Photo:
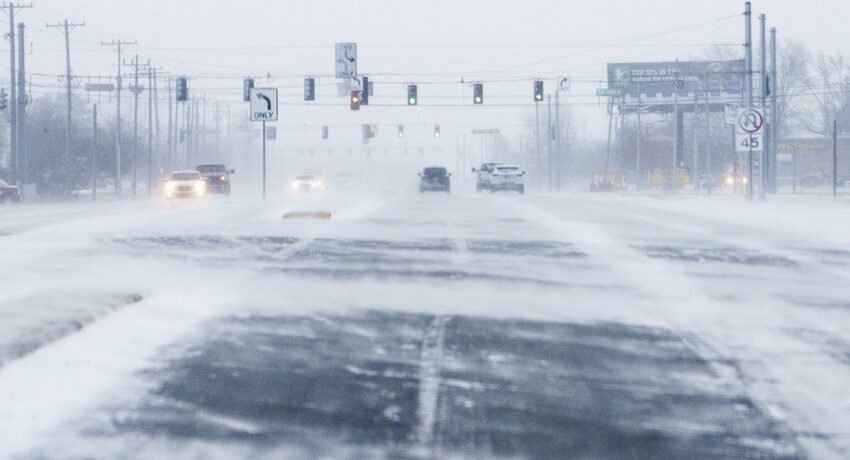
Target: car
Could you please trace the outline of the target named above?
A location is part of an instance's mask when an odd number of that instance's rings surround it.
[[[501,164],[503,165],[496,165],[490,175],[489,186],[491,193],[495,193],[498,191],[516,191],[523,195],[525,191],[525,178],[526,172],[522,170],[519,166]]]
[[[290,186],[294,191],[307,192],[324,190],[325,186],[320,176],[311,174],[302,174],[304,175],[299,175],[294,178]]]
[[[472,172],[477,174],[476,179],[476,192],[481,192],[484,190],[490,190],[490,176],[496,166],[500,165],[501,163],[488,162],[490,163],[484,163],[478,168],[473,168]]]
[[[10,203],[15,202],[19,202],[21,197],[19,188],[11,185],[0,179],[0,204]]]
[[[189,171],[173,171],[165,181],[164,191],[166,199],[185,198],[204,198],[207,194],[207,182],[201,174],[196,170]]]
[[[419,191],[421,193],[428,191],[441,191],[447,193],[451,193],[451,175],[445,167],[428,167],[423,169],[423,171],[419,173],[420,178]]]
[[[235,170],[228,170],[224,164],[204,164],[196,166],[196,169],[207,182],[207,193],[217,193],[229,195],[231,192],[231,175],[235,174]]]

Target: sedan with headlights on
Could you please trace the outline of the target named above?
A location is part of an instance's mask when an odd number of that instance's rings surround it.
[[[202,198],[206,196],[207,192],[207,182],[198,171],[177,171],[171,173],[169,177],[165,180],[164,192],[167,199],[184,198]]]
[[[320,191],[325,189],[324,184],[320,177],[315,175],[306,174],[304,175],[300,175],[295,177],[290,186],[293,191],[302,192]]]

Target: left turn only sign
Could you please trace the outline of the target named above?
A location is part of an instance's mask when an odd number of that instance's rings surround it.
[[[250,94],[250,101],[251,111],[250,116],[251,121],[278,121],[278,90],[275,88],[252,88]]]

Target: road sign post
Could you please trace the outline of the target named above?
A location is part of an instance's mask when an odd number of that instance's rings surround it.
[[[267,130],[266,123],[270,121],[274,122],[278,121],[279,116],[278,111],[278,90],[275,88],[250,88],[250,117],[251,121],[262,121],[262,188],[263,200],[266,201],[267,163]]]

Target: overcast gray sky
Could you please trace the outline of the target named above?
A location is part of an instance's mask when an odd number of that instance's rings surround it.
[[[302,76],[320,76],[320,96],[334,97],[333,44],[338,41],[358,41],[361,71],[383,85],[378,97],[397,97],[407,82],[422,82],[421,97],[424,106],[433,101],[468,103],[468,90],[459,80],[506,80],[486,86],[487,102],[529,102],[532,78],[554,79],[563,74],[578,80],[569,101],[581,115],[602,112],[591,95],[598,81],[605,78],[605,63],[613,61],[667,60],[696,58],[707,45],[720,44],[739,50],[743,32],[743,1],[598,0],[593,2],[528,0],[523,2],[434,0],[428,2],[389,0],[365,1],[336,0],[296,1],[150,0],[143,2],[108,0],[35,0],[33,9],[23,11],[17,19],[26,23],[32,49],[27,70],[36,74],[33,93],[62,92],[53,75],[64,72],[64,50],[61,32],[44,26],[66,18],[87,25],[72,31],[73,70],[76,75],[111,75],[115,73],[115,51],[99,44],[113,39],[136,40],[139,44],[128,48],[127,59],[136,53],[173,73],[192,76],[193,94],[231,100],[239,97],[242,75],[272,76],[268,83],[282,88],[284,100],[298,101]],[[800,39],[815,49],[850,51],[846,22],[850,4],[841,0],[774,0],[754,2],[755,14],[767,13],[770,27],[778,27],[781,38]],[[472,108],[447,112],[423,108],[418,114],[404,113],[405,123],[432,122],[441,117],[446,124],[469,120]],[[516,124],[524,114],[515,109],[494,107],[475,119],[475,124]],[[345,107],[308,112],[294,107],[286,121],[294,123],[314,117],[343,119]],[[8,86],[8,59],[0,59],[0,77]],[[390,111],[373,111],[371,116],[386,120],[398,118]]]

